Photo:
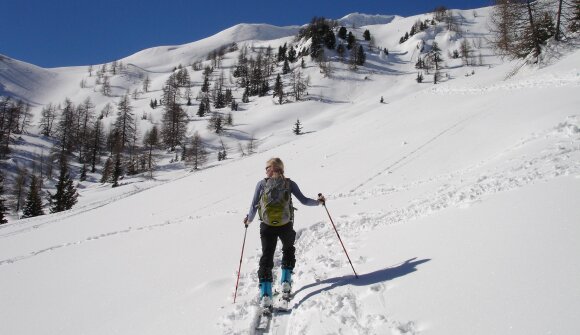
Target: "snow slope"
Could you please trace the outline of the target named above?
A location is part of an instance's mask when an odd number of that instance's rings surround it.
[[[0,54],[0,96],[6,96],[10,95],[18,99],[21,99],[29,103],[34,103],[34,101],[28,101],[27,97],[34,96],[36,92],[42,90],[44,87],[49,86],[56,74],[48,70],[26,63],[15,60]]]
[[[329,210],[360,277],[356,280],[323,208],[298,206],[296,214],[297,252],[292,313],[276,317],[269,331],[274,334],[575,334],[580,306],[580,269],[573,258],[579,254],[580,179],[579,48],[562,50],[558,59],[542,67],[525,67],[505,81],[505,77],[519,64],[502,62],[484,48],[487,67],[468,68],[447,66],[451,78],[440,85],[414,83],[413,41],[390,46],[387,60],[370,53],[367,65],[354,74],[337,64],[333,78],[322,78],[314,65],[305,70],[313,77],[307,102],[276,105],[271,98],[255,99],[238,113],[230,137],[253,133],[261,140],[258,154],[233,158],[195,173],[158,173],[158,181],[130,182],[114,191],[104,186],[85,188],[79,205],[68,212],[15,221],[0,228],[0,334],[251,334],[257,306],[257,264],[260,254],[258,222],[248,228],[237,302],[232,302],[244,230],[242,222],[267,158],[278,156],[286,162],[286,175],[296,181],[307,196],[325,193]],[[405,18],[383,26],[368,26],[380,46],[396,40],[417,18]],[[146,51],[138,57],[142,65],[160,69],[162,63]],[[445,31],[426,37],[428,43],[437,39],[451,48],[453,40]],[[294,136],[289,132],[296,117],[303,121],[306,135]],[[482,9],[472,26],[483,27],[486,12]],[[76,68],[56,70],[74,77]],[[73,90],[73,84],[60,88],[60,95]],[[168,51],[159,57],[176,62]],[[255,46],[267,45],[273,41],[255,42]],[[289,40],[282,36],[277,43]]]

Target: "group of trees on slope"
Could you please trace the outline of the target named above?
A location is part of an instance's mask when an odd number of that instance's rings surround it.
[[[233,112],[238,110],[239,104],[234,96],[235,92],[242,92],[238,99],[247,104],[252,96],[272,96],[280,104],[302,99],[309,85],[309,78],[304,76],[305,55],[317,62],[323,72],[329,71],[328,52],[351,65],[352,70],[366,62],[363,44],[345,27],[339,27],[338,22],[315,16],[309,24],[299,31],[295,44],[278,46],[277,54],[273,48],[239,48],[235,43],[218,48],[208,53],[206,67],[200,59],[191,64],[191,71],[203,71],[203,79],[195,98],[189,69],[178,65],[164,83],[159,99],[151,100],[150,108],[162,107],[161,123],[152,125],[141,136],[132,101],[150,91],[151,81],[147,74],[143,79],[141,88],[122,95],[97,113],[90,98],[76,105],[68,98],[56,105],[51,103],[43,107],[39,126],[41,134],[53,140],[55,145],[50,152],[42,153],[31,169],[17,169],[13,185],[6,187],[3,176],[0,172],[0,224],[4,223],[10,207],[28,217],[44,214],[45,200],[51,213],[72,208],[76,202],[77,194],[71,175],[85,181],[88,171],[95,173],[99,167],[101,174],[100,182],[118,186],[123,174],[151,173],[156,165],[155,152],[160,149],[176,152],[181,149],[181,159],[194,169],[199,169],[207,162],[209,150],[198,131],[190,138],[186,137],[187,124],[191,121],[184,108],[198,102],[197,116],[204,119],[207,115],[208,128],[219,135],[229,126],[233,125]],[[563,41],[580,30],[580,0],[559,0],[554,2],[497,0],[490,17],[492,38],[491,44],[499,54],[512,58],[537,57],[541,53],[543,44],[550,38]],[[30,127],[32,118],[29,104],[6,97],[0,97],[0,159],[6,159],[10,153],[10,145],[16,135],[25,133]],[[92,66],[88,68],[89,76],[95,74],[94,85],[104,96],[115,98],[110,82],[113,77],[120,74],[126,68],[120,61],[101,65],[96,72]],[[413,35],[441,22],[445,23],[450,31],[461,32],[453,13],[441,6],[436,9],[432,20],[417,21],[399,42],[404,43]],[[434,79],[436,83],[443,56],[440,47],[434,42],[415,64],[418,69],[435,70]],[[227,54],[239,50],[237,60],[230,74],[229,85],[222,64]],[[459,49],[448,55],[453,58],[462,58],[467,64],[472,51],[468,42],[464,42]],[[55,180],[55,194],[43,190],[44,179]],[[374,39],[367,29],[362,36],[371,49],[374,45]],[[227,158],[227,147],[223,143],[217,152],[219,160]],[[252,137],[245,151],[240,144],[240,151],[250,153],[255,150],[255,141]],[[104,127],[103,120],[116,114],[116,118],[109,128]],[[303,131],[298,119],[294,125],[293,132],[298,135]],[[75,159],[78,172],[71,173],[70,159]],[[88,86],[85,78],[80,84],[84,89]],[[59,169],[58,178],[54,174],[55,167]],[[424,80],[420,72],[416,81]]]
[[[558,41],[566,41],[568,37],[580,31],[580,0],[535,1],[527,0],[497,0],[491,12],[490,23],[492,36],[491,43],[498,54],[514,59],[519,58],[525,58],[531,55],[536,62],[542,51],[542,47],[551,37]]]

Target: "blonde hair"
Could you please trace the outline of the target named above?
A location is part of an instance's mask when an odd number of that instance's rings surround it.
[[[284,164],[281,159],[276,157],[277,158],[272,158],[267,161],[267,165],[270,166],[272,166],[274,173],[277,173],[281,175],[284,175]]]

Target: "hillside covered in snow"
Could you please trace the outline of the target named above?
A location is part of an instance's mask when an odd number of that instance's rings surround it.
[[[549,41],[538,64],[496,57],[488,42],[490,7],[465,11],[453,11],[461,30],[451,32],[445,24],[436,22],[400,42],[415,23],[433,19],[432,13],[410,17],[352,14],[336,21],[354,35],[367,56],[363,65],[355,66],[336,50],[325,50],[323,61],[299,53],[309,47],[312,40],[295,38],[304,27],[278,27],[262,24],[241,24],[190,44],[149,48],[111,64],[45,69],[0,55],[0,95],[29,105],[31,121],[27,132],[14,135],[10,153],[0,164],[9,186],[23,170],[46,177],[45,164],[58,139],[43,135],[40,125],[46,106],[82,105],[88,99],[107,132],[118,124],[118,103],[128,95],[134,116],[136,150],[144,150],[143,136],[164,123],[164,107],[150,105],[163,97],[169,78],[185,68],[192,84],[182,88],[178,104],[185,114],[187,147],[197,132],[208,150],[207,161],[198,170],[182,157],[182,146],[154,148],[155,169],[121,177],[118,188],[99,180],[112,146],[104,145],[96,170],[79,182],[82,165],[75,150],[70,156],[70,169],[79,193],[78,203],[70,210],[49,214],[25,219],[13,211],[0,231],[0,334],[253,334],[258,306],[257,266],[261,254],[258,221],[248,226],[236,303],[233,295],[245,230],[242,221],[247,213],[256,183],[264,177],[264,165],[270,157],[279,157],[286,163],[286,176],[295,181],[308,198],[324,193],[329,211],[360,278],[356,279],[323,207],[296,206],[297,256],[290,313],[274,315],[268,334],[575,334],[580,310],[580,270],[574,257],[579,254],[580,180],[580,51],[576,35],[566,43]],[[271,57],[268,94],[245,96],[236,71],[245,55],[251,63]],[[230,90],[239,108],[210,106],[210,112],[200,117],[205,78]],[[417,68],[418,63],[437,43],[443,59],[439,73]],[[298,51],[286,74],[275,54],[285,45]],[[214,115],[234,119],[218,133],[209,126]],[[466,40],[472,48],[470,58],[453,57]],[[280,74],[284,97],[273,96],[276,75]],[[54,192],[56,174],[43,180],[45,191]],[[300,100],[294,96],[297,80],[305,85]],[[303,128],[299,136],[292,132],[298,119]],[[228,158],[218,161],[218,153],[226,150]],[[281,255],[276,251],[276,278]],[[362,38],[367,29],[372,39]],[[102,91],[105,80],[110,90]]]

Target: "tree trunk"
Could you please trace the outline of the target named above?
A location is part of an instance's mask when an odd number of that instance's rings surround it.
[[[531,4],[530,0],[526,1],[529,16],[529,20],[531,31],[532,29],[532,34],[534,49],[535,57],[539,56],[541,51],[538,37],[537,36],[537,32],[535,28],[533,17]]]
[[[557,17],[556,29],[555,38],[556,41],[560,41],[561,37],[561,33],[560,29],[561,23],[561,17],[563,0],[559,0],[559,4],[558,8]]]

